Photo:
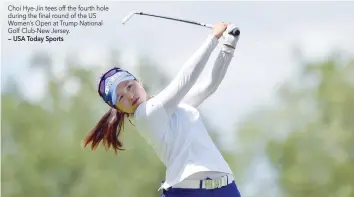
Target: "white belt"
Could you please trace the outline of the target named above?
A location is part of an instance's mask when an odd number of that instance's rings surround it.
[[[175,188],[194,189],[213,189],[220,188],[227,185],[231,184],[234,180],[234,177],[231,175],[227,175],[220,177],[221,178],[206,180],[185,180],[171,187],[171,188]]]

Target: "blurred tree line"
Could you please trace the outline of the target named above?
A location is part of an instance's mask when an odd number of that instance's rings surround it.
[[[275,179],[280,191],[280,197],[354,197],[354,90],[354,59],[337,55],[321,61],[313,62],[302,62],[300,66],[301,72],[297,79],[283,84],[277,94],[277,104],[259,109],[247,117],[235,132],[239,133],[243,156],[244,163],[252,163],[257,155],[264,154],[275,173]],[[265,194],[275,186],[265,183],[267,187],[261,193]]]
[[[38,69],[43,70],[48,78],[46,94],[39,103],[28,102],[18,88],[16,83],[9,81],[7,87],[2,88],[2,189],[2,197],[36,197],[40,196],[61,197],[113,197],[137,197],[141,196],[148,197],[159,196],[158,187],[164,177],[165,168],[155,155],[153,150],[135,130],[134,126],[127,121],[122,137],[126,150],[116,155],[112,150],[108,152],[101,148],[94,152],[88,149],[83,149],[81,142],[86,135],[108,108],[97,95],[96,84],[98,73],[114,65],[119,65],[119,62],[109,61],[99,69],[93,68],[88,69],[69,58],[66,63],[67,71],[64,76],[57,77],[54,73],[50,56],[43,54],[35,54],[29,62],[34,70]],[[234,171],[241,190],[253,170],[250,164],[257,162],[257,157],[264,154],[275,173],[277,186],[284,197],[324,197],[328,196],[354,197],[354,125],[353,121],[354,101],[354,60],[333,58],[322,62],[304,63],[298,81],[284,84],[279,91],[277,105],[257,110],[245,118],[243,123],[236,126],[235,131],[238,136],[239,150],[231,151],[221,150]],[[151,92],[155,93],[169,82],[168,76],[159,71],[153,61],[142,59],[135,72]],[[69,82],[79,84],[77,92],[73,94],[67,94],[64,87],[70,86]],[[268,190],[273,188],[266,187],[258,189],[257,196],[270,196]],[[219,137],[216,128],[209,127],[214,138]]]

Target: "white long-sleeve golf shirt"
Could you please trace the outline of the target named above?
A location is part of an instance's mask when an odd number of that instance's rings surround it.
[[[140,134],[152,145],[158,156],[167,168],[166,173],[166,178],[162,188],[167,188],[181,182],[189,176],[197,172],[209,171],[229,173],[232,174],[232,171],[211,139],[196,107],[215,91],[225,74],[228,64],[223,64],[222,61],[230,61],[232,55],[225,52],[219,57],[218,64],[214,66],[210,79],[198,86],[194,86],[199,76],[202,72],[212,52],[220,41],[213,35],[209,35],[205,41],[193,55],[188,60],[177,75],[168,86],[155,96],[143,103],[139,105],[135,113],[136,127]]]

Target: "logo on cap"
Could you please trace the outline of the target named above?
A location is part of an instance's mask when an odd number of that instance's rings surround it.
[[[105,86],[105,94],[108,94],[109,92],[109,90],[113,83],[118,77],[121,73],[118,73],[114,75],[107,79]]]

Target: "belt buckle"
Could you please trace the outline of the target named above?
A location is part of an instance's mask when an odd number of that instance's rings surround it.
[[[211,180],[204,180],[204,184],[206,189],[212,189],[221,188],[223,185],[223,179],[221,178],[217,179]]]

